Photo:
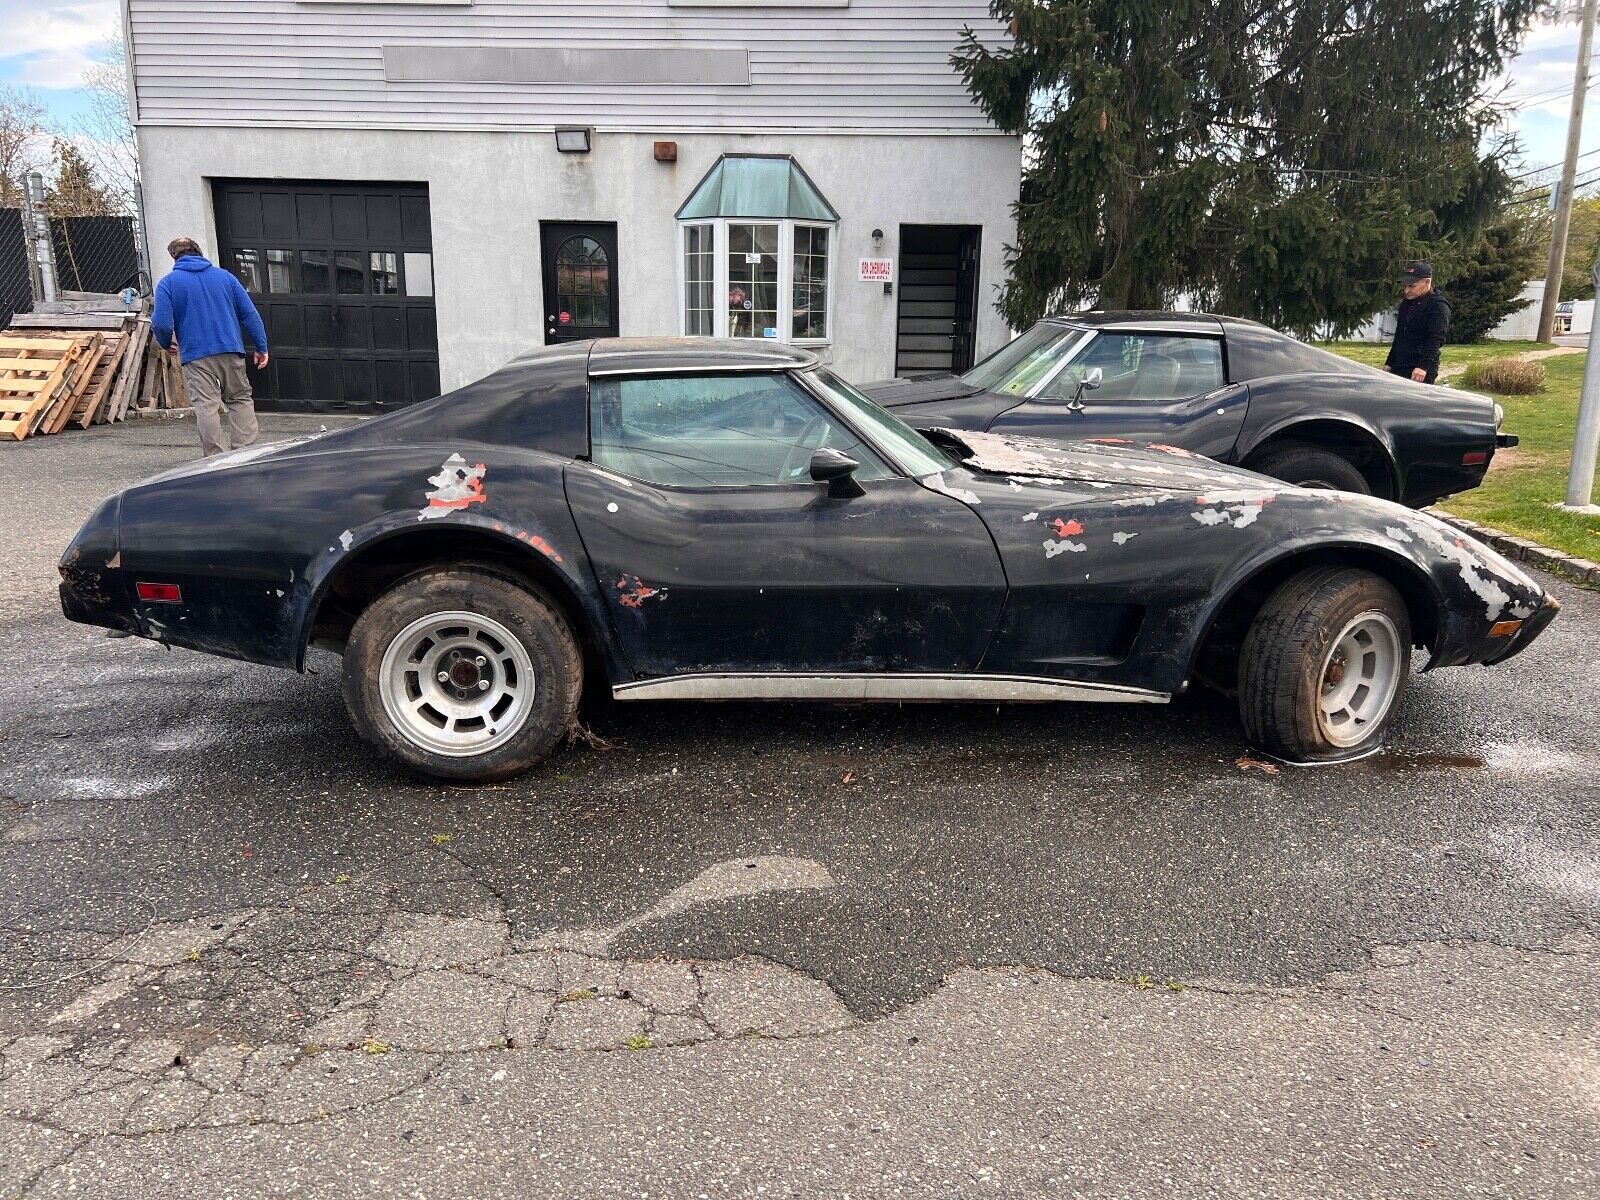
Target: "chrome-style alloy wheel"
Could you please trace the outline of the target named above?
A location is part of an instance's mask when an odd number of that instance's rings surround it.
[[[1403,657],[1399,632],[1388,615],[1371,610],[1354,616],[1338,634],[1322,666],[1317,718],[1328,742],[1341,747],[1356,747],[1381,725],[1398,692]]]
[[[426,750],[446,756],[467,757],[488,752],[514,736],[527,717],[536,682],[529,654],[517,636],[499,622],[468,611],[434,613],[411,622],[387,645],[380,664],[380,692],[384,710],[396,729],[408,740]]]

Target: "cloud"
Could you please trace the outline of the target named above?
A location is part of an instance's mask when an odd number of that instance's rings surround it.
[[[6,31],[6,39],[0,43],[0,74],[25,85],[56,90],[81,87],[83,72],[109,40],[115,38],[120,31],[119,0],[76,0],[44,6],[37,0],[0,0],[0,28]]]
[[[52,90],[74,89],[83,86],[85,72],[95,61],[79,49],[39,53],[23,58],[15,73],[15,82],[26,86]]]

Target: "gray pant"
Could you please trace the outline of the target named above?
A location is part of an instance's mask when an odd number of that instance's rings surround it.
[[[182,371],[186,394],[196,416],[204,456],[214,455],[231,449],[241,449],[254,443],[260,434],[251,389],[246,373],[244,356],[237,354],[221,354],[202,358],[183,364]],[[229,439],[224,439],[221,410],[226,404]]]

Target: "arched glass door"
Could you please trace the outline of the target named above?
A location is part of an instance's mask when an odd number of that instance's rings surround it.
[[[617,336],[619,329],[618,313],[616,231],[615,224],[583,224],[547,223],[542,226],[542,241],[545,311],[545,342],[551,343]]]

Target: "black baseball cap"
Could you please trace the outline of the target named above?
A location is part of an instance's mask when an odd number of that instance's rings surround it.
[[[1420,260],[1411,261],[1400,276],[1400,283],[1405,284],[1410,284],[1418,282],[1424,279],[1431,279],[1433,272],[1430,263]]]

